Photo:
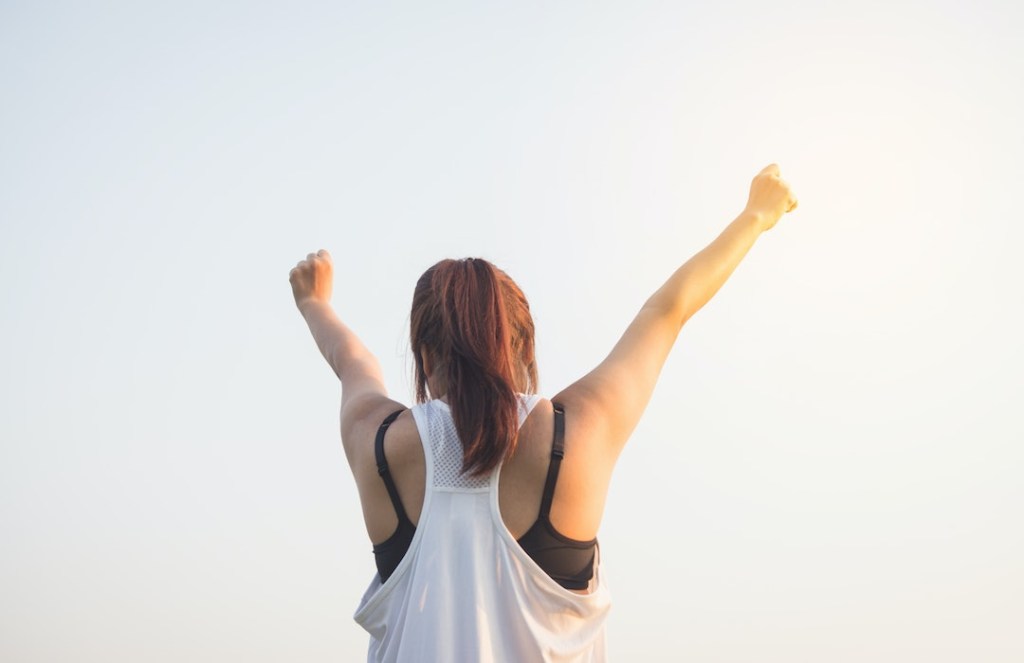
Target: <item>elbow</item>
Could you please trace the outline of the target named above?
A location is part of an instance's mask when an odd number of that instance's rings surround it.
[[[686,307],[682,297],[673,300],[669,300],[656,294],[645,303],[642,312],[666,324],[671,325],[678,333],[689,318],[691,314]]]

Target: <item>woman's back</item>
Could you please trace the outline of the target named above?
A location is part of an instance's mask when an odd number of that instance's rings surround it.
[[[601,457],[600,449],[588,448],[587,438],[580,434],[588,428],[580,413],[567,409],[565,420],[564,453],[552,501],[550,520],[557,530],[568,538],[584,541],[596,538],[610,478],[611,464]],[[554,414],[550,400],[540,398],[522,425],[514,452],[502,466],[498,489],[501,518],[515,539],[520,539],[536,522],[550,462],[554,424]],[[410,410],[401,414],[387,430],[385,444],[388,464],[405,511],[414,525],[418,523],[424,495],[426,466],[422,442]],[[368,533],[372,543],[378,544],[388,539],[396,530],[398,519],[376,467],[372,464],[356,475]],[[372,447],[377,429],[364,428],[354,444]]]
[[[586,590],[576,593],[564,588],[544,571],[517,540],[537,519],[538,511],[516,524],[517,513],[500,514],[502,493],[507,504],[533,501],[513,492],[539,482],[536,504],[539,511],[545,480],[531,476],[539,466],[531,461],[536,451],[517,450],[524,455],[480,476],[462,473],[462,448],[447,405],[438,399],[415,406],[408,414],[414,430],[395,437],[395,453],[388,456],[388,472],[392,472],[390,456],[413,460],[392,476],[397,486],[403,480],[409,495],[421,483],[426,486],[409,515],[417,529],[401,561],[384,582],[377,574],[364,596],[354,618],[371,634],[370,660],[523,661],[601,661],[604,656],[604,621],[610,602],[600,569],[599,555],[593,558],[593,573]],[[532,427],[545,417],[533,418],[547,409],[551,421],[550,403],[537,397],[521,396],[520,423],[533,419]],[[540,441],[529,439],[524,425],[522,443],[540,448]],[[417,476],[415,445],[419,444],[422,473]],[[547,452],[549,460],[553,435],[547,431]],[[505,474],[515,462],[512,480]],[[384,539],[392,534],[385,528]]]

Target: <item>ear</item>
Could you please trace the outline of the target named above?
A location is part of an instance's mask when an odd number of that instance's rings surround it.
[[[432,365],[429,353],[424,350],[426,349],[421,349],[418,353],[419,355],[424,375],[428,377],[432,374]]]

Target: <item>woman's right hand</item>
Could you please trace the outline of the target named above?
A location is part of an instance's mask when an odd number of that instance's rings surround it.
[[[796,209],[798,202],[787,183],[781,179],[779,166],[773,163],[767,166],[755,176],[751,184],[750,193],[746,207],[746,211],[757,218],[763,230],[770,230],[783,215]]]

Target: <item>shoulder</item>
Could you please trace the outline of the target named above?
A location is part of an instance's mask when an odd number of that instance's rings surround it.
[[[389,415],[396,412],[401,412],[390,426],[397,432],[411,426],[415,431],[415,424],[409,408],[404,404],[386,397],[377,395],[369,395],[344,404],[341,413],[341,431],[342,443],[350,466],[354,472],[369,464],[375,466],[374,443],[378,430]]]
[[[595,461],[594,452],[600,447],[595,441],[600,440],[599,427],[586,401],[578,401],[572,398],[564,400],[557,396],[551,399],[539,398],[520,430],[518,447],[522,448],[521,455],[546,468],[548,463],[554,438],[556,416],[555,409],[562,410],[565,429],[563,439],[566,455],[581,456]]]

